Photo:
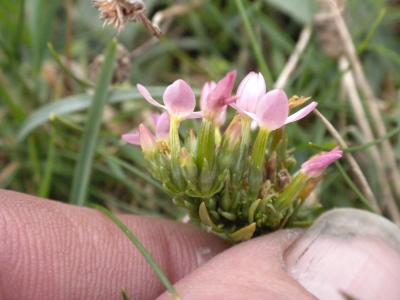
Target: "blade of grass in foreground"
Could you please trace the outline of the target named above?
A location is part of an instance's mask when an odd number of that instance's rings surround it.
[[[358,197],[360,201],[369,211],[374,212],[375,212],[374,208],[371,207],[368,200],[357,187],[353,182],[340,163],[336,162],[335,161],[335,166],[336,166],[339,172],[342,176],[348,185],[354,192]]]
[[[97,205],[92,205],[102,213],[111,219],[116,226],[121,230],[137,249],[145,259],[165,287],[172,296],[176,300],[180,299],[179,295],[165,274],[157,263],[141,242],[139,240],[127,226],[109,210],[101,206]]]
[[[257,41],[254,31],[252,30],[252,26],[249,19],[247,14],[243,3],[242,0],[236,0],[235,2],[241,17],[242,21],[244,24],[246,32],[250,39],[250,40],[257,62],[262,73],[264,75],[267,82],[273,82],[272,77],[272,76],[269,70],[266,62],[264,58],[260,44]]]
[[[88,121],[87,121],[82,139],[80,152],[75,169],[70,197],[70,202],[79,205],[84,205],[90,179],[95,152],[102,119],[103,111],[107,99],[109,86],[110,86],[116,59],[116,42],[112,41],[107,48],[106,57],[96,84],[95,92],[89,111]]]

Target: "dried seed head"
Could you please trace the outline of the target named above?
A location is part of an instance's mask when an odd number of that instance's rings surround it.
[[[151,32],[158,37],[161,33],[160,30],[155,26],[144,15],[145,6],[143,0],[93,0],[93,4],[100,12],[100,18],[104,21],[104,25],[111,25],[115,27],[119,33],[122,31],[127,23],[131,22],[135,22],[139,21]]]

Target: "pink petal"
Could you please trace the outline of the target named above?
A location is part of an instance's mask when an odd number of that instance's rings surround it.
[[[201,112],[194,112],[190,113],[190,114],[186,116],[186,119],[196,119],[201,118],[203,117],[203,113]]]
[[[156,126],[161,115],[162,114],[156,113],[152,113],[151,116],[152,121],[152,125],[153,125],[155,129],[156,127]]]
[[[136,145],[140,145],[140,140],[139,133],[136,131],[133,132],[124,134],[121,137],[124,141],[130,144]]]
[[[302,164],[301,171],[311,177],[319,177],[327,167],[342,157],[343,153],[344,152],[337,147],[336,148],[328,152],[322,153],[313,157],[304,163]]]
[[[200,106],[202,111],[204,111],[206,108],[207,104],[207,100],[208,96],[212,90],[216,87],[216,83],[213,81],[209,81],[211,82],[206,82],[203,86],[201,93],[200,100]]]
[[[231,96],[236,77],[237,72],[235,71],[230,71],[224,78],[218,82],[213,90],[211,90],[208,96],[207,103],[208,101],[208,107],[212,110],[221,108],[222,106],[226,104],[224,100],[228,98]]]
[[[166,109],[165,108],[165,106],[164,106],[158,102],[154,99],[152,97],[148,90],[142,85],[141,84],[137,84],[137,88],[139,92],[145,99],[146,100],[151,104],[158,107]]]
[[[155,149],[156,145],[156,141],[154,136],[150,130],[145,126],[142,124],[140,124],[139,129],[140,144],[144,153],[152,152]]]
[[[231,104],[230,105],[230,106],[240,113],[246,115],[252,119],[252,120],[256,121],[258,120],[256,114],[254,113],[249,112],[245,110],[244,110],[235,103]]]
[[[312,102],[306,106],[295,113],[289,116],[286,121],[285,124],[289,124],[290,123],[295,122],[303,118],[313,111],[317,106],[319,104],[316,102]]]
[[[169,136],[170,126],[170,118],[168,113],[166,112],[165,112],[161,114],[157,120],[156,125],[156,139],[159,140],[168,140]]]
[[[259,97],[264,94],[265,94],[266,90],[266,86],[264,78],[261,73],[250,72],[241,82],[238,87],[237,94],[238,98],[236,102],[237,106],[246,111],[253,113],[255,112]]]
[[[258,104],[256,113],[258,121],[259,126],[263,128],[267,129],[271,131],[280,128],[284,125],[289,113],[288,99],[284,91],[279,89],[275,89],[267,93],[261,97]]]
[[[215,121],[218,126],[222,126],[225,122],[227,117],[227,106],[225,105],[218,113],[215,119]]]
[[[194,111],[196,104],[195,96],[193,91],[189,85],[183,80],[179,79],[167,87],[165,91],[163,96],[163,100],[168,112],[172,115],[183,119]]]

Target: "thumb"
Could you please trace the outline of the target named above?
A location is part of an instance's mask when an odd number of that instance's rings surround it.
[[[242,243],[227,250],[221,253],[174,285],[182,299],[225,299],[229,300],[238,299],[294,299],[303,300],[315,298],[310,294],[295,280],[286,273],[283,258],[284,250],[300,235],[300,231],[283,230]],[[166,292],[157,299],[161,300],[172,299]]]
[[[297,241],[291,246],[286,255],[286,262],[289,273],[301,283],[309,291],[320,299],[380,299],[391,300],[400,299],[400,230],[398,226],[379,216],[368,212],[354,209],[336,209],[325,214]]]

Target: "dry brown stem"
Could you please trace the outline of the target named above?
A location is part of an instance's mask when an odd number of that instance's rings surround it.
[[[297,43],[294,50],[291,55],[285,66],[274,85],[276,89],[277,88],[283,88],[287,83],[290,77],[296,68],[298,63],[308,44],[310,40],[312,33],[312,29],[311,25],[308,25],[303,28]]]
[[[339,68],[342,73],[343,71],[343,77],[342,81],[343,87],[353,109],[356,121],[361,130],[364,137],[367,141],[372,141],[374,138],[368,119],[364,110],[361,99],[358,92],[354,78],[353,73],[349,67],[350,65],[348,59],[344,56],[339,57]],[[377,146],[372,146],[367,150],[372,158],[373,162],[376,166],[377,175],[378,181],[382,191],[383,201],[382,201],[389,211],[394,210],[398,211],[396,203],[386,179],[384,166],[379,154],[379,150]]]
[[[375,128],[378,137],[380,138],[384,137],[387,131],[378,106],[378,100],[367,80],[358,56],[353,42],[350,33],[342,16],[339,8],[336,2],[332,0],[327,0],[333,15],[333,19],[342,42],[345,53],[349,60],[354,73],[355,81],[365,97],[365,103],[371,115],[372,123]],[[388,169],[391,183],[398,198],[400,196],[400,173],[397,164],[395,154],[389,141],[386,140],[382,142],[382,149],[380,159],[385,163],[385,167]]]
[[[355,178],[363,192],[365,196],[368,200],[371,206],[376,212],[381,212],[377,201],[360,167],[357,162],[354,158],[350,153],[346,153],[345,158],[348,162],[352,172]],[[336,129],[318,110],[314,110],[314,113],[318,116],[325,126],[329,132],[335,139],[343,150],[349,147]],[[396,213],[393,216],[393,220],[400,224],[400,215],[396,209]]]

